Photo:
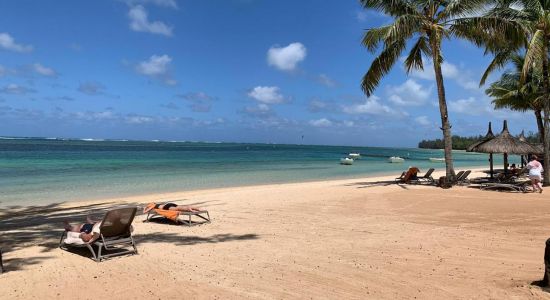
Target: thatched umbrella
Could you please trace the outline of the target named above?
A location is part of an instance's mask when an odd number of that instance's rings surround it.
[[[535,147],[514,137],[510,134],[508,130],[507,122],[505,119],[502,132],[496,137],[478,145],[472,149],[472,151],[486,153],[504,153],[504,167],[505,173],[507,173],[508,161],[508,154],[512,154],[523,155],[535,153],[539,150],[535,148]]]
[[[476,142],[468,147],[467,147],[466,151],[469,152],[475,152],[475,148],[481,144],[486,142],[494,138],[495,137],[492,131],[491,121],[490,123],[489,121],[488,130],[484,138],[477,142]],[[490,177],[493,178],[493,153],[489,153],[490,169]]]

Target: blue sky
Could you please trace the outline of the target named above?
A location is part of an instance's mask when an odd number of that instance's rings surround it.
[[[390,19],[376,12],[363,10],[356,0],[279,0],[154,0],[42,1],[0,1],[0,135],[121,139],[256,142],[381,146],[416,146],[421,139],[440,137],[436,87],[430,67],[407,76],[399,63],[381,83],[373,97],[366,99],[360,88],[360,80],[374,58],[360,43],[364,29],[389,23]],[[496,131],[500,131],[502,119],[509,119],[511,132],[536,131],[535,119],[529,114],[493,110],[489,99],[478,86],[479,77],[491,59],[466,41],[445,41],[444,46],[445,64],[443,68],[453,133],[462,135],[485,134],[487,121],[493,121]]]

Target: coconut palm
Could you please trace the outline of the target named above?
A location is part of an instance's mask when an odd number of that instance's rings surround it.
[[[393,23],[382,27],[368,29],[365,33],[362,42],[367,49],[374,54],[381,44],[382,49],[379,55],[373,61],[369,69],[363,77],[361,86],[367,96],[371,96],[382,77],[388,73],[407,47],[407,41],[413,40],[412,46],[404,61],[407,73],[414,69],[423,69],[425,57],[430,58],[433,64],[437,88],[445,151],[446,175],[451,179],[454,175],[452,156],[452,149],[451,128],[445,95],[445,90],[441,67],[443,60],[441,45],[444,39],[455,37],[468,38],[478,45],[486,45],[486,35],[516,29],[505,25],[504,21],[497,23],[487,18],[476,20],[476,26],[483,25],[483,31],[467,22],[468,17],[483,11],[489,3],[495,1],[467,0],[442,0],[438,1],[430,0],[359,0],[363,7],[367,9],[374,9],[394,18]]]
[[[514,66],[514,70],[503,73],[498,81],[492,83],[488,89],[486,89],[486,94],[492,97],[495,109],[499,109],[508,108],[512,110],[524,112],[531,110],[534,111],[536,119],[541,142],[543,142],[544,130],[542,114],[544,103],[543,99],[541,74],[537,72],[531,72],[522,84],[521,78],[524,62],[524,56],[518,53],[514,53],[510,56],[510,60]]]
[[[504,32],[499,35],[491,35],[486,32],[477,35],[480,46],[485,43],[488,51],[497,53],[486,74],[492,70],[504,65],[510,52],[517,49],[522,40],[526,39],[526,46],[525,59],[520,78],[520,84],[526,83],[530,72],[536,72],[541,74],[542,84],[542,105],[545,118],[543,123],[544,131],[543,137],[544,153],[544,162],[545,166],[550,166],[550,118],[550,81],[548,69],[549,65],[548,55],[549,51],[548,47],[550,40],[550,1],[546,0],[499,0],[494,8],[486,15],[495,23],[501,22],[512,23],[518,31],[510,36],[509,32]],[[550,172],[544,172],[544,185],[550,185]],[[469,24],[471,28],[475,28],[479,31],[484,31],[482,26],[476,26],[474,22]],[[524,34],[516,34],[522,31]],[[479,20],[484,19],[480,16]],[[485,74],[482,83],[486,77]]]

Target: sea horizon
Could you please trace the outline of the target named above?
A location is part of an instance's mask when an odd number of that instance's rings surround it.
[[[399,173],[413,164],[423,171],[431,167],[441,169],[446,165],[432,162],[428,158],[443,157],[443,150],[413,148],[282,144],[206,142],[64,139],[19,137],[15,138],[2,137],[0,141],[0,188],[4,191],[0,196],[0,206],[6,206],[89,200],[204,189],[336,179],[347,179]],[[453,160],[456,169],[487,166],[488,155],[455,150]],[[353,152],[359,152],[363,157],[350,166],[339,165],[340,159]],[[404,163],[387,163],[390,156],[399,156],[405,158]],[[496,156],[495,166],[502,163],[500,156]],[[520,160],[511,155],[510,163]]]

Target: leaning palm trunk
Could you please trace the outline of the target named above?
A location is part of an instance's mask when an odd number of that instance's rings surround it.
[[[550,86],[548,70],[548,38],[544,37],[543,50],[544,55],[542,55],[543,59],[543,75],[544,97],[544,138],[543,142],[544,152],[544,166],[546,169],[544,175],[543,182],[545,186],[550,185],[550,169],[549,171],[550,163],[550,122],[549,118],[550,114]]]
[[[449,121],[445,93],[444,83],[441,69],[440,52],[440,44],[436,37],[431,37],[432,50],[434,54],[433,59],[433,63],[438,93],[439,105],[443,135],[444,143],[444,150],[446,169],[446,177],[454,181],[454,172],[452,156],[452,142],[451,127]]]
[[[535,113],[537,124],[539,136],[539,139],[540,143],[544,144],[544,135],[545,133],[543,121],[542,112],[541,110],[535,110]]]

